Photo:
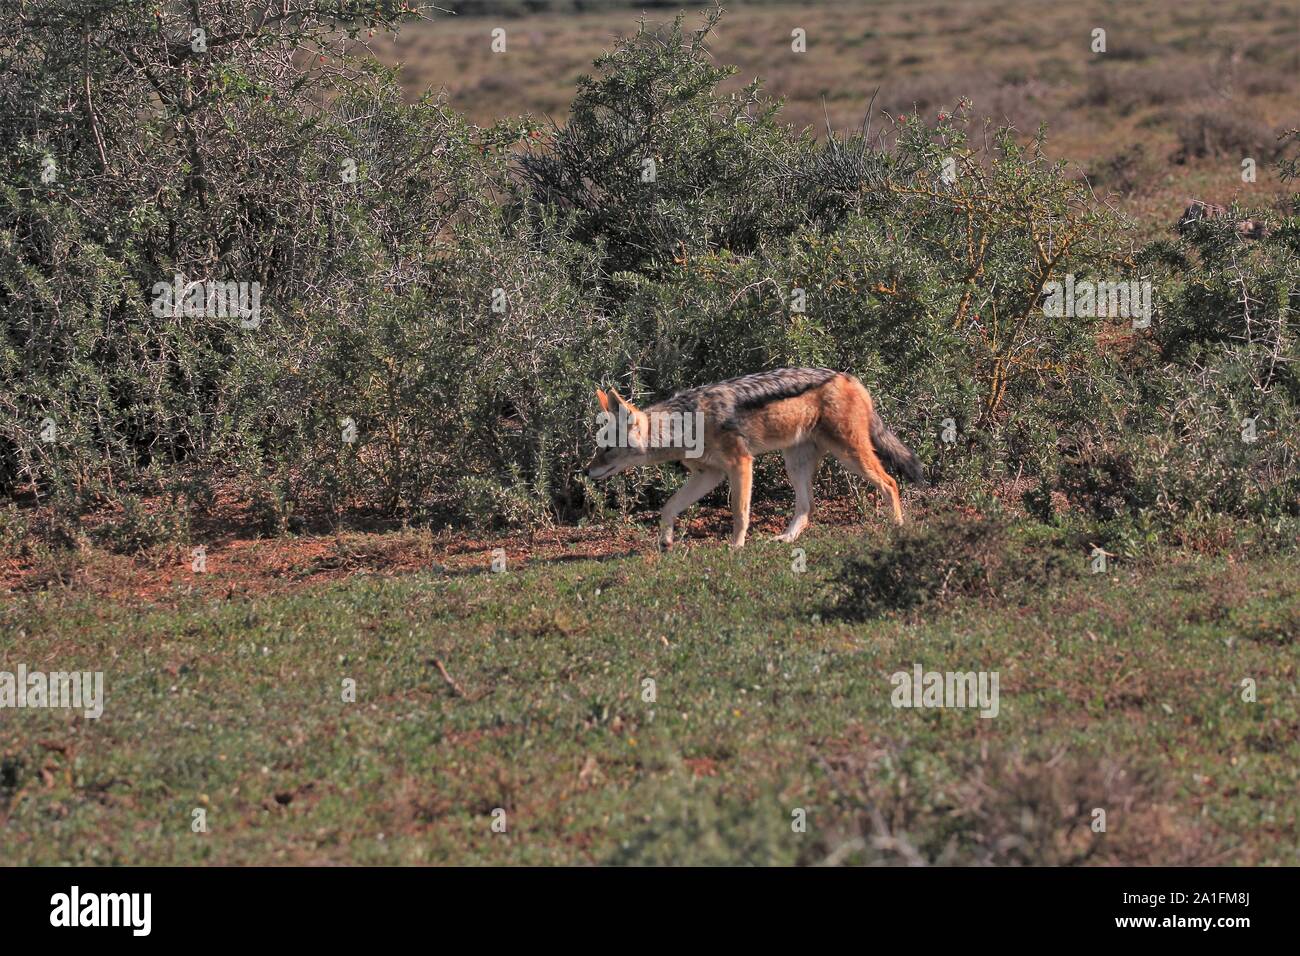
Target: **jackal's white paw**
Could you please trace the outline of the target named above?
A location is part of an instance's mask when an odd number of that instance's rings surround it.
[[[796,532],[792,533],[788,531],[772,536],[774,541],[785,543],[792,543],[800,536],[800,532]]]
[[[666,552],[672,549],[674,542],[673,534],[669,533],[660,535],[657,540],[658,548],[661,551]]]

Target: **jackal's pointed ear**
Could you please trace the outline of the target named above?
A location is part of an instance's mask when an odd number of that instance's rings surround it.
[[[611,409],[609,398],[603,390],[596,388],[596,394],[597,400],[602,409],[605,413],[610,413]]]
[[[610,394],[618,404],[622,406],[630,413],[635,414],[638,410],[631,403],[627,401],[619,394],[617,390],[611,387]]]

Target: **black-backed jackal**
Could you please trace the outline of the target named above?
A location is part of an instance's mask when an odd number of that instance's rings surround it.
[[[785,368],[743,376],[685,391],[641,411],[612,390],[595,392],[603,413],[600,446],[584,472],[594,479],[607,478],[633,467],[678,460],[691,472],[689,480],[668,500],[660,518],[660,546],[668,549],[673,544],[675,519],[686,509],[727,478],[733,515],[732,548],[744,546],[749,520],[753,457],[766,452],[781,450],[796,495],[795,512],[780,541],[793,542],[806,527],[812,507],[813,478],[824,456],[833,454],[847,470],[873,483],[890,502],[896,523],[903,519],[897,483],[884,466],[914,481],[924,481],[920,461],[882,422],[864,385],[854,376],[822,368]]]

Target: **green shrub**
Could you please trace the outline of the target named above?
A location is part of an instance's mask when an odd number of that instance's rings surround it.
[[[778,105],[763,98],[755,82],[739,93],[722,95],[716,87],[736,69],[712,65],[704,45],[722,13],[717,9],[705,13],[702,27],[688,35],[682,30],[682,13],[665,32],[649,31],[642,20],[639,32],[596,61],[597,76],[582,75],[565,126],[554,126],[539,148],[521,157],[520,175],[531,200],[572,214],[571,236],[581,242],[601,245],[608,272],[637,271],[656,276],[689,257],[720,247],[747,254],[769,237],[787,234],[799,222],[801,211],[782,173],[783,167],[811,149],[810,140],[775,122]]]
[[[189,536],[186,515],[177,509],[173,502],[156,499],[150,503],[134,495],[124,495],[119,498],[116,511],[93,531],[92,540],[113,552],[130,555],[139,555],[169,544],[186,540]]]
[[[1039,520],[1062,522],[1062,508],[1144,537],[1216,514],[1271,520],[1295,514],[1297,496],[1295,317],[1300,226],[1292,215],[1248,248],[1225,222],[1129,256],[1125,225],[1033,137],[975,122],[969,105],[822,142],[786,126],[756,85],[728,94],[705,46],[717,10],[694,33],[674,25],[624,38],[581,82],[567,123],[544,132],[526,118],[475,128],[435,98],[405,104],[392,73],[335,56],[336,26],[321,12],[266,23],[253,0],[154,10],[127,0],[52,0],[40,10],[0,8],[0,147],[14,160],[0,169],[0,497],[46,506],[69,541],[86,512],[102,511],[109,545],[129,552],[187,536],[192,519],[231,490],[266,534],[367,514],[444,523],[522,526],[654,506],[674,485],[673,468],[650,469],[597,488],[577,474],[593,443],[593,386],[615,383],[637,400],[776,365],[824,364],[859,374],[890,424],[959,500],[986,501],[1010,478],[1029,479],[1027,506]],[[1065,276],[1153,280],[1161,298],[1154,328],[1136,335],[1106,319],[1049,316],[1043,307],[1046,285]],[[159,309],[158,290],[175,278],[259,283],[259,317]],[[403,14],[383,3],[343,30],[393,27]],[[1293,174],[1295,133],[1280,140],[1283,176]],[[156,526],[145,502],[157,496],[175,516]],[[201,52],[182,39],[200,25],[210,41]],[[1254,418],[1258,441],[1241,441],[1243,419]]]
[[[1300,403],[1300,382],[1295,371],[1300,354],[1293,315],[1300,300],[1300,261],[1284,230],[1259,243],[1244,244],[1229,222],[1206,224],[1186,240],[1187,252],[1171,269],[1163,249],[1149,250],[1165,294],[1149,347],[1134,349],[1100,409],[1095,426],[1074,431],[1061,450],[1060,485],[1065,495],[1101,521],[1140,516],[1167,529],[1216,514],[1240,520],[1300,514],[1300,438],[1294,426]]]
[[[1016,525],[1000,515],[976,518],[949,511],[920,524],[908,524],[894,529],[885,542],[867,546],[861,556],[847,560],[831,586],[829,616],[860,621],[890,612],[905,611],[928,604],[946,605],[961,599],[1013,600],[1048,585],[1073,569],[1083,570],[1088,551],[1068,548],[1059,532]]]

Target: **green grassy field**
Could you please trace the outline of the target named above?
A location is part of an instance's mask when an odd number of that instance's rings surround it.
[[[833,584],[846,559],[888,544],[885,532],[820,527],[805,536],[806,572],[795,572],[791,547],[760,540],[739,554],[698,538],[681,551],[540,562],[502,572],[433,569],[392,578],[360,577],[256,598],[183,597],[165,603],[111,602],[59,589],[15,597],[0,614],[0,668],[104,670],[108,704],[99,721],[50,710],[0,711],[0,863],[911,863],[1300,863],[1300,711],[1295,634],[1300,608],[1293,555],[1238,560],[1174,557],[1089,575],[1084,553],[1052,579],[851,620],[832,612]],[[984,720],[974,710],[893,708],[891,673],[924,669],[1000,673],[999,715]],[[208,833],[192,833],[193,810],[206,810]],[[1242,679],[1256,681],[1258,701],[1242,700]],[[1094,809],[1106,810],[1106,833],[1093,832]],[[342,701],[346,678],[356,680],[356,702]],[[504,810],[505,833],[492,829],[496,809]],[[791,826],[804,810],[806,832]]]

